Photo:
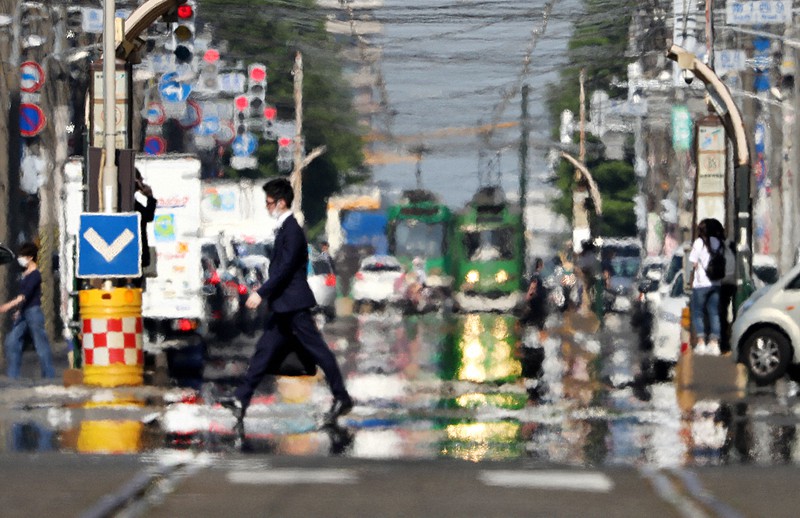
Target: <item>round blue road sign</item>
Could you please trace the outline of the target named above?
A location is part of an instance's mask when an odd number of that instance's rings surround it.
[[[245,132],[234,139],[232,146],[233,154],[236,156],[247,156],[252,155],[255,151],[257,143],[257,140],[253,134],[249,132]]]
[[[36,105],[28,103],[24,103],[20,105],[20,123],[19,121],[21,135],[25,137],[32,137],[41,132],[46,123],[46,119],[40,107]]]
[[[159,136],[149,136],[145,138],[144,146],[144,150],[146,154],[151,155],[160,155],[164,153],[166,149],[166,143],[165,139]]]

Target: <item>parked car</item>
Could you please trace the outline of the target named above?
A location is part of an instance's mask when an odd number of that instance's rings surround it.
[[[800,372],[800,265],[795,265],[788,273],[782,276],[773,285],[765,285],[750,296],[739,308],[736,319],[733,324],[731,341],[734,357],[746,366],[752,379],[759,385],[767,385],[789,373],[791,377],[797,379]]]
[[[331,259],[321,254],[309,246],[308,282],[317,303],[315,310],[322,312],[328,321],[335,318],[335,303],[337,292],[337,278],[333,269]]]
[[[621,312],[627,312],[631,310],[634,301],[638,296],[639,292],[636,280],[641,264],[641,258],[633,256],[626,257],[614,257],[610,260],[611,272],[606,291],[609,296],[606,297],[606,311]]]
[[[400,262],[393,256],[381,255],[372,255],[362,260],[352,282],[351,293],[354,303],[354,309],[357,313],[366,305],[374,305],[378,306],[395,305],[402,303],[407,288],[404,269]]]
[[[653,348],[651,355],[652,364],[663,364],[672,367],[677,361],[680,355],[681,339],[681,320],[683,309],[689,305],[690,292],[685,289],[683,272],[679,272],[670,283],[664,284],[658,289],[658,297],[651,300],[650,305],[653,316],[652,337]]]
[[[209,329],[219,337],[225,339],[235,336],[238,332],[239,311],[242,306],[240,299],[244,285],[237,272],[235,266],[230,263],[224,248],[217,239],[209,238],[201,240],[201,260],[203,269],[204,281],[203,291],[205,296],[206,316],[209,325]]]
[[[754,287],[758,289],[764,286],[774,284],[780,278],[777,262],[773,257],[763,254],[754,254],[752,260],[753,279]]]

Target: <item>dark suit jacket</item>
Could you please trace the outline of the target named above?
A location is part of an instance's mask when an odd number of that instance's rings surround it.
[[[136,199],[134,203],[135,210],[140,213],[140,231],[142,248],[141,253],[141,264],[143,268],[150,265],[150,255],[149,246],[146,229],[147,224],[155,220],[154,218],[157,202],[156,198],[152,196],[147,196],[147,204],[143,205]]]
[[[267,301],[271,310],[276,313],[283,313],[312,308],[317,304],[307,281],[308,255],[308,244],[303,231],[294,217],[290,215],[284,222],[277,232],[268,272],[268,279],[258,290],[258,294]]]

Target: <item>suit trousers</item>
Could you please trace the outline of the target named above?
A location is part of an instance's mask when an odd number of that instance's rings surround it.
[[[340,399],[348,397],[341,372],[335,357],[324,340],[308,308],[298,311],[283,313],[273,313],[266,322],[264,332],[256,345],[255,353],[251,359],[243,381],[235,391],[236,397],[246,409],[256,389],[267,373],[271,358],[279,348],[285,347],[293,334],[296,342],[307,351],[325,374],[327,382],[334,397]]]

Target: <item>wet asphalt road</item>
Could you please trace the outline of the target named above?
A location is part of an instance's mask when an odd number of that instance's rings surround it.
[[[20,516],[40,515],[49,510],[68,517],[124,505],[135,515],[164,516],[241,514],[247,516],[640,516],[648,512],[666,516],[794,516],[792,487],[796,479],[798,400],[794,384],[784,382],[765,390],[752,387],[739,399],[676,390],[672,381],[641,380],[635,334],[626,315],[610,315],[603,326],[588,316],[552,317],[543,335],[520,326],[513,317],[492,314],[407,316],[384,312],[339,319],[324,326],[324,334],[340,361],[357,406],[338,429],[319,429],[318,417],[329,405],[329,394],[321,379],[285,378],[264,382],[246,420],[244,438],[232,433],[233,417],[213,401],[233,388],[253,347],[252,337],[208,346],[203,379],[192,380],[193,358],[189,353],[182,360],[181,382],[197,388],[147,387],[126,391],[55,387],[39,384],[4,388],[0,408],[0,475],[6,480],[0,493],[2,509],[17,509]],[[47,499],[35,498],[39,487],[46,488]],[[95,455],[115,451],[122,456]]]

